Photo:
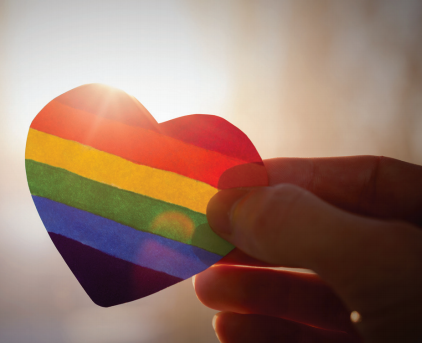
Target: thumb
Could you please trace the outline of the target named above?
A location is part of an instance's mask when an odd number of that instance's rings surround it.
[[[274,265],[301,267],[313,270],[340,296],[350,310],[356,310],[366,318],[365,325],[378,326],[376,317],[369,321],[371,314],[386,311],[393,312],[404,306],[415,309],[415,297],[421,299],[418,295],[422,284],[421,270],[422,234],[420,230],[408,224],[393,222],[385,222],[352,214],[330,205],[304,189],[288,184],[281,184],[276,186],[258,188],[250,190],[234,189],[221,191],[212,198],[207,209],[207,215],[210,225],[215,232],[247,254],[255,258]],[[386,328],[386,322],[396,318],[385,318],[381,327]],[[397,328],[397,321],[392,327]]]
[[[276,186],[258,188],[250,190],[238,189],[220,191],[211,200],[207,209],[207,215],[210,225],[215,232],[249,255],[260,260],[276,265],[291,267],[301,267],[311,269],[320,274],[325,274],[329,277],[341,273],[346,267],[348,274],[364,260],[362,253],[371,254],[385,229],[382,222],[350,214],[326,203],[306,190],[290,184],[281,184]]]

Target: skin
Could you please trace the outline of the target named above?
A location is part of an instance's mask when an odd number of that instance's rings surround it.
[[[197,275],[194,279],[194,287],[199,300],[206,306],[221,311],[214,317],[213,324],[218,338],[222,343],[273,342],[390,342],[415,343],[422,335],[422,179],[422,167],[386,157],[356,156],[350,157],[301,159],[297,158],[278,158],[264,161],[269,175],[269,187],[225,190],[216,194],[208,204],[207,215],[211,227],[219,235],[237,247],[218,264]],[[301,268],[314,271],[310,273],[270,268],[275,266]],[[360,321],[352,324],[350,315],[353,310],[360,314]]]

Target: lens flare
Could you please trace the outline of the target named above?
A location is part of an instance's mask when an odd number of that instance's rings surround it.
[[[150,228],[151,232],[163,236],[170,235],[176,240],[186,242],[190,241],[194,231],[195,227],[193,221],[187,216],[185,214],[174,211],[170,211],[168,212],[164,212],[157,216],[152,222]]]

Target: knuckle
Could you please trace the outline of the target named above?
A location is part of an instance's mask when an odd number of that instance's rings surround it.
[[[262,230],[272,230],[288,224],[289,220],[297,213],[300,200],[306,192],[299,187],[289,184],[284,184],[274,187],[272,187],[262,191],[261,194],[257,194],[258,199],[256,203],[256,209],[253,213],[252,223],[254,230],[259,231],[259,234],[262,234]]]
[[[276,204],[278,210],[277,211],[279,218],[286,220],[297,213],[301,205],[301,201],[307,192],[303,189],[293,185],[287,184],[279,186],[275,189],[274,193],[273,203]]]

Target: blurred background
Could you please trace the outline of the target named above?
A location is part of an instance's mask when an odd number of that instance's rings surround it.
[[[99,82],[120,88],[133,95],[161,122],[181,115],[197,113],[215,114],[225,118],[243,130],[256,146],[262,157],[291,156],[305,157],[367,154],[389,156],[422,165],[422,1],[413,0],[392,1],[278,0],[261,0],[87,1],[44,1],[0,0],[0,343],[50,343],[218,342],[210,325],[214,312],[202,306],[196,298],[189,280],[141,300],[107,309],[100,308],[91,302],[65,264],[48,237],[30,197],[24,169],[24,154],[26,137],[31,120],[54,97],[85,83]]]

